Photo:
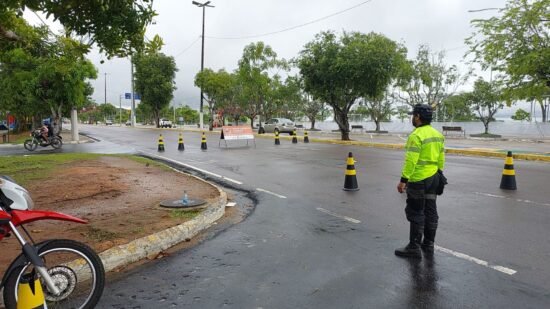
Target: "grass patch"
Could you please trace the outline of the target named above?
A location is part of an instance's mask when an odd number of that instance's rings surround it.
[[[101,242],[111,240],[117,238],[117,234],[113,232],[108,231],[93,227],[89,226],[85,232],[83,232],[83,236],[87,238],[96,242]]]
[[[15,156],[9,156],[3,157],[0,161],[0,174],[10,176],[16,180],[20,185],[24,186],[33,180],[37,180],[47,178],[53,173],[56,168],[62,165],[76,161],[97,159],[102,154],[96,154],[77,153],[73,154],[55,154],[37,155]]]
[[[63,165],[78,161],[93,160],[107,156],[112,156],[130,159],[136,162],[160,168],[164,170],[171,171],[169,167],[159,162],[145,158],[131,155],[115,155],[101,154],[79,153],[69,153],[65,154],[51,154],[39,155],[9,156],[3,157],[0,161],[0,175],[8,175],[15,179],[20,185],[25,186],[31,181],[45,179],[51,176],[55,170]]]
[[[139,156],[124,154],[118,154],[116,155],[112,155],[115,156],[125,158],[132,160],[138,163],[141,163],[148,166],[154,166],[163,169],[163,170],[172,171],[172,169],[166,165],[162,163],[152,160],[151,159]]]
[[[501,138],[502,136],[500,135],[488,133],[481,133],[479,134],[470,134],[471,137],[490,138]]]
[[[192,210],[188,211],[182,210],[173,209],[175,210],[171,210],[170,215],[171,218],[178,219],[182,219],[180,218],[187,219],[192,219],[194,218],[202,212],[202,210]]]

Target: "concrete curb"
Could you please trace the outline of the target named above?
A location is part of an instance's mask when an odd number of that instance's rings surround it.
[[[126,244],[114,247],[100,253],[99,255],[104,265],[106,272],[112,271],[118,268],[123,267],[148,257],[155,256],[159,253],[177,244],[187,240],[195,236],[202,231],[208,228],[224,215],[227,202],[227,194],[217,186],[192,175],[186,174],[187,175],[193,177],[213,186],[219,191],[220,195],[218,199],[213,203],[209,204],[198,216],[188,221],[181,224],[132,241]]]
[[[310,142],[314,142],[331,144],[360,146],[387,149],[404,149],[404,144],[377,143],[373,142],[353,141],[346,141],[331,139],[325,139],[313,138],[309,137]],[[450,154],[466,156],[492,157],[499,158],[506,158],[506,152],[490,151],[474,149],[465,149],[447,148],[445,153]],[[517,153],[512,155],[514,159],[534,161],[550,162],[550,155],[546,156],[544,155],[525,153]],[[256,135],[257,137],[264,138],[273,138],[271,135]],[[280,136],[280,139],[291,140],[293,137],[284,136]],[[303,137],[298,135],[298,139],[303,141]]]

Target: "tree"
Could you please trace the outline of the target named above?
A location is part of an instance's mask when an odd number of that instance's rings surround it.
[[[445,62],[445,53],[441,51],[433,54],[428,45],[421,45],[415,59],[405,62],[401,70],[396,84],[397,88],[393,95],[395,99],[411,106],[418,104],[428,104],[436,109],[436,116],[438,116],[438,107],[445,99],[453,94],[461,84],[465,83],[470,74],[460,75],[456,66],[448,66]]]
[[[376,126],[375,131],[380,131],[380,121],[389,121],[392,115],[395,114],[395,110],[393,109],[391,100],[389,99],[387,94],[383,94],[373,98],[369,97],[365,98],[363,102],[366,109],[366,114],[374,121]]]
[[[104,1],[100,0],[60,0],[56,1],[50,0],[4,0],[0,6],[0,40],[25,42],[28,38],[25,32],[19,32],[16,26],[21,18],[22,12],[27,9],[32,11],[45,13],[47,17],[51,17],[62,24],[69,35],[74,35],[82,37],[82,54],[87,53],[92,45],[96,45],[109,56],[127,56],[134,50],[139,50],[143,45],[143,39],[145,28],[156,14],[152,8],[153,0]]]
[[[475,82],[473,92],[466,94],[466,99],[471,109],[477,113],[479,119],[483,124],[485,128],[485,134],[489,134],[489,123],[494,120],[494,116],[504,105],[502,99],[502,91],[499,83],[494,81],[490,82],[484,81],[481,77]]]
[[[501,74],[505,84],[504,95],[509,106],[513,100],[525,99],[530,100],[535,99],[541,106],[544,121],[548,121],[544,98],[550,91],[550,0],[509,0],[504,8],[499,10],[500,16],[487,19],[476,19],[471,22],[476,29],[475,33],[466,40],[475,61],[481,65],[483,69],[495,70]]]
[[[333,108],[335,119],[341,132],[341,140],[349,140],[349,128],[348,113],[359,97],[377,97],[382,94],[397,75],[405,60],[406,48],[380,34],[373,33],[365,34],[354,32],[349,33],[345,32],[339,39],[333,32],[322,32],[317,34],[314,40],[305,45],[305,49],[301,51],[297,63],[304,80],[304,90],[312,95],[314,99],[325,102]]]
[[[459,94],[453,95],[444,100],[441,105],[442,108],[440,110],[443,117],[444,121],[471,121],[476,119],[476,116],[472,112],[468,103],[468,94],[463,93]]]
[[[239,65],[237,73],[239,76],[242,88],[242,93],[247,103],[243,110],[247,116],[251,119],[251,126],[254,127],[254,118],[261,115],[265,107],[266,101],[268,94],[270,81],[269,70],[283,65],[283,62],[278,60],[276,52],[268,45],[266,45],[262,42],[248,44],[244,49],[242,57],[239,61]],[[260,127],[261,125],[261,117],[260,119]]]
[[[406,106],[398,106],[396,109],[396,115],[399,120],[403,123],[405,119],[409,118],[408,111],[409,113],[410,108]]]
[[[231,73],[229,73],[222,69],[217,72],[207,68],[195,75],[195,86],[201,88],[206,98],[208,104],[209,118],[209,130],[212,132],[213,128],[214,110],[221,108],[221,106],[225,101],[233,96],[234,86],[233,77]]]
[[[168,106],[173,97],[173,93],[176,88],[174,79],[177,70],[174,58],[157,52],[146,54],[141,54],[134,58],[136,68],[135,75],[135,91],[141,95],[141,105],[148,105],[150,108],[157,127],[159,127],[159,116],[162,109]]]
[[[521,109],[516,110],[515,114],[511,116],[511,119],[518,121],[530,121],[531,119],[531,114],[526,111],[520,108]]]

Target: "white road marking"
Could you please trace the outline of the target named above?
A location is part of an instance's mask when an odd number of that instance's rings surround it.
[[[168,161],[196,170],[209,175],[229,181],[237,184],[241,185],[244,183],[218,174],[213,173],[197,167],[171,159],[166,157],[146,152],[142,152],[142,153]]]
[[[235,207],[236,206],[236,202],[228,202],[226,205],[226,207]]]
[[[473,257],[469,256],[469,255],[448,249],[435,245],[435,249],[442,252],[452,255],[458,258],[466,260],[495,270],[509,275],[514,275],[517,271],[514,270],[509,268],[497,265],[491,265],[486,261]]]
[[[406,139],[402,137],[399,135],[398,134],[398,138],[400,138],[402,140],[406,140]]]
[[[260,188],[258,188],[255,190],[262,192],[273,195],[274,196],[278,197],[282,199],[286,199],[287,197],[270,191]]]
[[[332,216],[337,217],[356,224],[361,223],[361,221],[353,218],[337,214],[328,210],[318,207],[320,208],[315,208],[318,210],[324,213],[328,214]]]
[[[515,199],[510,197],[499,195],[491,194],[489,193],[475,192],[475,194],[490,197],[504,199],[510,200],[514,200],[514,201],[523,203],[532,204],[543,206],[550,206],[550,203],[542,203],[529,200],[519,199]]]

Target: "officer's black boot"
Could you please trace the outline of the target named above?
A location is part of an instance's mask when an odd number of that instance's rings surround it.
[[[403,257],[412,258],[421,258],[422,256],[420,248],[421,239],[423,234],[424,226],[419,224],[411,223],[410,226],[410,241],[408,245],[404,247],[395,250],[395,255]]]
[[[434,251],[434,243],[436,231],[436,228],[430,227],[425,227],[424,234],[424,238],[422,243],[421,248],[424,253],[428,255],[433,255]]]

